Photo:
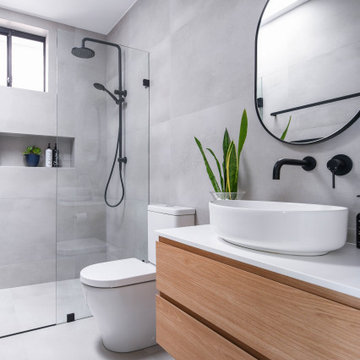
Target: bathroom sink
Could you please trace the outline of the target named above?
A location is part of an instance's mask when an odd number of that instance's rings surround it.
[[[210,223],[218,236],[227,241],[237,245],[253,249],[285,254],[300,255],[321,255],[340,248],[345,244],[347,232],[348,209],[344,207],[310,204],[262,201],[230,200],[217,200],[209,203],[210,213]]]

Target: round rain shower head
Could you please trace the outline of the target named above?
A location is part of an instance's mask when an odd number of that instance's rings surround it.
[[[76,47],[72,48],[71,53],[75,56],[80,58],[87,59],[91,58],[95,56],[95,51],[89,48],[82,46],[84,47]]]
[[[104,86],[105,85],[103,85],[99,83],[94,83],[93,86],[98,90],[106,91],[104,90],[106,90]]]

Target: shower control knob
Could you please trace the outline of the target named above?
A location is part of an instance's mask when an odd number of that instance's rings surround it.
[[[115,90],[114,89],[114,93],[117,95],[121,95],[119,96],[126,97],[127,95],[127,90],[121,90],[123,91]]]
[[[342,176],[347,174],[351,171],[353,164],[351,158],[346,155],[342,154],[340,154],[335,156],[327,162],[327,168],[331,171],[332,175],[332,187],[335,188],[335,176]]]
[[[118,158],[118,162],[121,163],[122,163],[126,164],[127,162],[127,157],[121,157],[123,158]]]

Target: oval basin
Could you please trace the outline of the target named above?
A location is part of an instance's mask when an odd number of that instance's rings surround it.
[[[235,200],[217,200],[209,203],[210,215],[210,223],[218,236],[227,241],[237,245],[259,250],[285,254],[300,255],[321,255],[340,248],[345,245],[347,233],[348,209],[344,207],[310,204],[280,202]]]

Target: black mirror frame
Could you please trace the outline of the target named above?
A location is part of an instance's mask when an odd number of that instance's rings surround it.
[[[255,66],[254,77],[255,75],[254,84],[254,102],[256,113],[261,124],[265,131],[274,138],[282,143],[292,145],[307,145],[324,142],[333,138],[345,131],[348,128],[357,120],[360,118],[360,109],[355,115],[349,122],[340,129],[329,136],[318,139],[312,141],[304,142],[290,142],[282,140],[276,136],[272,133],[270,131],[264,124],[262,120],[258,109],[257,102],[257,52],[258,36],[263,15],[268,4],[272,0],[267,0],[265,5],[260,15],[256,31],[255,40]]]

